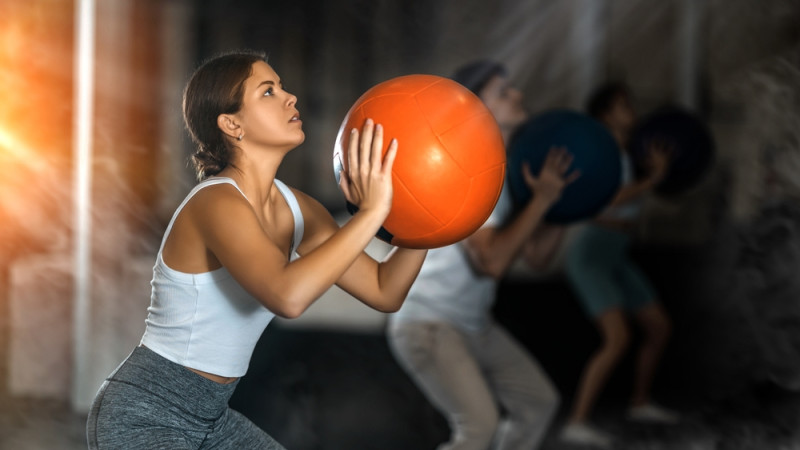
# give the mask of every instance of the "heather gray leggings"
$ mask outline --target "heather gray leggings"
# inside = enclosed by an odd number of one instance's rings
[[[107,379],[98,391],[87,420],[87,438],[89,449],[284,449],[274,439],[242,415],[228,407],[228,402],[238,382],[225,385],[216,383],[164,358],[144,347],[137,347],[128,357]]]

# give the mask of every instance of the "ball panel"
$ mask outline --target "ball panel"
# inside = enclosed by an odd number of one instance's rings
[[[384,127],[385,145],[392,137],[402,138],[401,145],[417,144],[430,138],[430,134],[426,133],[423,137],[417,134],[429,129],[429,125],[418,109],[418,105],[412,96],[402,94],[400,95],[384,95],[370,99],[361,105],[361,112],[365,118],[372,118],[376,123],[380,123]],[[362,122],[355,125],[360,129]]]
[[[356,103],[363,99],[372,98],[387,94],[393,94],[408,95],[412,97],[434,84],[444,81],[449,81],[448,79],[432,75],[420,74],[400,76],[385,81],[374,86],[365,92]]]
[[[461,85],[453,81],[441,78],[438,82],[432,83],[413,96],[417,102],[419,110],[430,125],[435,134],[442,134],[453,128],[457,127],[474,115],[489,111],[477,96]]]
[[[501,134],[494,118],[487,110],[484,114],[474,115],[457,126],[450,129],[439,135],[439,139],[452,157],[467,175],[475,175],[498,165],[506,165],[506,153]],[[487,131],[479,133],[470,132],[477,129]]]
[[[384,223],[383,227],[387,229],[394,237],[393,244],[398,239],[413,239],[430,233],[430,230],[439,230],[444,224],[430,213],[425,206],[423,206],[401,181],[395,179],[393,183],[394,195],[391,213]]]
[[[455,220],[447,225],[458,228],[465,237],[483,224],[490,215],[500,196],[502,189],[496,189],[498,186],[502,188],[505,177],[505,165],[501,165],[477,175],[473,176],[468,190],[465,196],[464,206],[470,208],[474,208],[475,211],[481,213],[469,214],[461,214],[457,215]]]
[[[493,170],[486,171],[481,175],[473,178],[471,183],[466,189],[459,213],[455,215],[452,221],[444,224],[440,228],[418,236],[408,236],[404,239],[395,238],[392,242],[396,245],[411,246],[410,248],[436,248],[452,244],[466,238],[481,226],[489,217],[500,195],[500,190],[493,195],[494,189],[486,189],[487,184],[494,187],[503,182],[505,172],[504,167],[498,167]]]
[[[450,159],[448,154],[444,152],[438,152],[444,157],[429,166],[425,166],[417,172],[397,174],[410,191],[421,205],[432,215],[443,224],[451,222],[460,211],[465,197],[465,192],[469,188],[471,181],[455,163]],[[437,174],[434,176],[419,176],[419,174]]]

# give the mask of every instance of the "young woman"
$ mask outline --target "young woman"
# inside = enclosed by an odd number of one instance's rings
[[[305,140],[295,96],[284,90],[280,79],[261,53],[239,52],[222,55],[203,64],[191,77],[184,94],[184,120],[198,148],[192,157],[200,182],[177,209],[165,233],[154,267],[151,301],[142,342],[106,380],[96,395],[86,426],[89,448],[124,448],[128,449],[281,448],[270,436],[227,405],[239,378],[245,374],[256,342],[273,316],[296,318],[334,283],[372,308],[387,312],[398,310],[425,257],[426,251],[397,248],[380,264],[363,252],[389,213],[392,197],[391,171],[399,143],[393,138],[384,157],[383,127],[367,119],[361,130],[350,131],[347,172],[342,174],[340,184],[346,198],[360,209],[341,229],[319,202],[277,180],[275,175],[285,155]]]
[[[589,419],[595,403],[610,375],[628,350],[632,332],[627,320],[632,317],[641,329],[643,338],[637,353],[633,389],[627,416],[631,420],[661,423],[675,423],[678,419],[677,414],[653,403],[650,397],[651,387],[658,365],[671,333],[671,321],[651,284],[629,255],[630,242],[643,199],[659,184],[667,172],[669,161],[669,150],[660,142],[652,142],[649,148],[649,173],[642,179],[634,180],[632,164],[626,150],[630,134],[636,119],[627,87],[621,84],[611,83],[600,88],[591,96],[588,109],[590,114],[605,125],[616,139],[622,152],[623,172],[622,186],[608,208],[581,231],[567,253],[566,270],[568,278],[585,312],[594,323],[603,342],[586,363],[577,390],[568,421],[561,434],[562,441],[608,448],[613,445],[613,437],[590,424]]]

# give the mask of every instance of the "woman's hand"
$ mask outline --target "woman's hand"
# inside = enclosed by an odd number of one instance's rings
[[[340,186],[348,202],[358,206],[361,211],[375,210],[386,216],[390,212],[393,193],[392,186],[392,169],[398,146],[397,139],[392,139],[385,156],[382,155],[384,134],[383,127],[379,124],[375,125],[371,119],[367,119],[360,134],[355,128],[351,130],[348,146],[347,168],[342,171],[340,178]]]
[[[672,154],[672,149],[664,140],[653,140],[647,144],[647,152],[646,167],[648,174],[648,178],[652,186],[656,186],[665,178],[670,166]]]
[[[526,162],[523,166],[523,175],[525,182],[533,193],[533,200],[537,200],[546,202],[551,205],[558,201],[564,188],[577,179],[580,175],[580,170],[575,170],[568,174],[567,171],[573,160],[573,156],[563,147],[552,147],[549,151],[547,156],[537,177],[532,174],[529,166]]]

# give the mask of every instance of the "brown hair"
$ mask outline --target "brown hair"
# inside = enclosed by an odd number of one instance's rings
[[[251,76],[253,63],[268,60],[263,52],[245,50],[218,55],[204,62],[192,75],[184,91],[183,100],[183,115],[185,124],[194,142],[197,146],[191,157],[192,162],[199,180],[215,175],[229,165],[234,145],[217,125],[217,119],[220,114],[232,114],[238,112],[242,106],[245,80]]]

